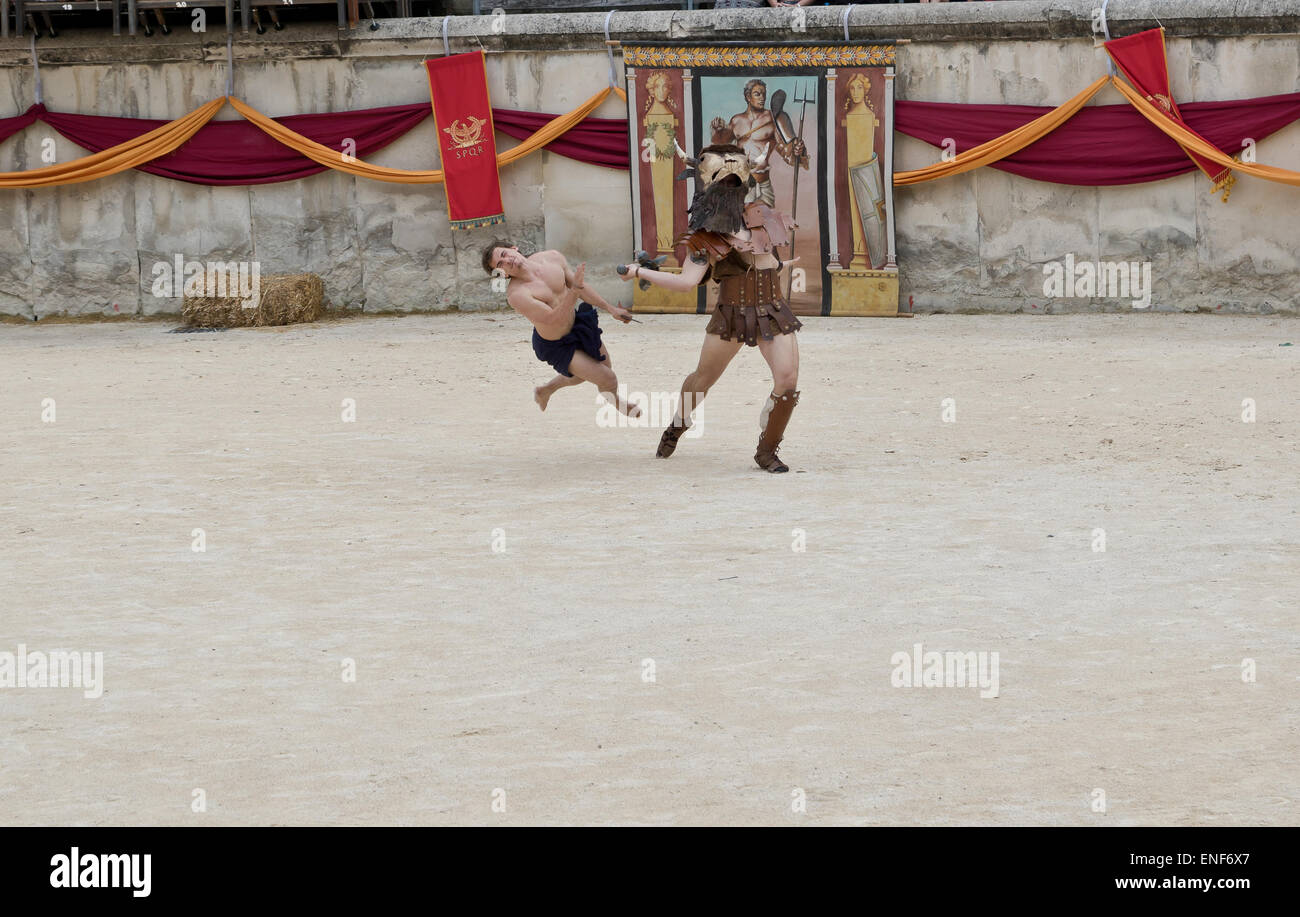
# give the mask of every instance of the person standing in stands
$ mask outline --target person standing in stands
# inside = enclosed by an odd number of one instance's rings
[[[811,4],[814,0],[715,0],[714,9],[756,8],[764,6],[778,7],[806,6]]]

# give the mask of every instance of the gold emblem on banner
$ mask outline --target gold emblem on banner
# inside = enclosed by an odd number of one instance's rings
[[[470,116],[467,124],[458,119],[446,128],[442,129],[451,136],[452,148],[461,149],[472,147],[482,142],[482,127],[489,122],[485,120]]]
[[[1147,95],[1146,99],[1153,104],[1160,106],[1166,114],[1172,114],[1173,108],[1172,100],[1168,96],[1158,93],[1154,95]]]

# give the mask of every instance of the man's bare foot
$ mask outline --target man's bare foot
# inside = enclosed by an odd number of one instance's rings
[[[534,388],[534,398],[538,405],[541,411],[545,411],[553,391],[546,386],[539,386]]]
[[[636,403],[628,399],[620,399],[614,393],[608,392],[602,392],[601,394],[606,404],[612,405],[616,410],[629,418],[635,419],[640,417],[642,413],[641,407]]]

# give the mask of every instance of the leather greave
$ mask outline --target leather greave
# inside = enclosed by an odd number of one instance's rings
[[[777,450],[783,438],[785,431],[799,398],[799,392],[792,390],[778,394],[774,392],[769,396],[761,423],[761,431],[755,458],[756,463],[766,470],[777,473],[789,470],[777,457]]]

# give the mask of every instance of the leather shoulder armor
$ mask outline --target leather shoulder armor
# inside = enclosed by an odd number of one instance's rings
[[[761,201],[753,201],[744,208],[744,221],[747,228],[764,228],[773,246],[789,244],[789,230],[795,228],[796,224],[786,215],[774,209]]]
[[[694,258],[701,256],[706,257],[711,265],[726,257],[731,250],[731,246],[720,234],[703,230],[700,230],[684,234],[676,241],[675,245],[685,245],[688,250],[688,257]]]

